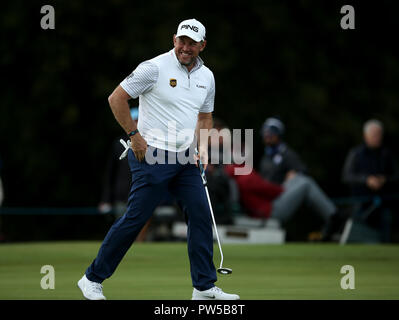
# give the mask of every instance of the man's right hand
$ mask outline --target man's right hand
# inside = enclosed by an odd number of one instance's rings
[[[385,183],[385,177],[381,176],[377,176],[371,175],[367,177],[366,184],[369,188],[376,191],[377,190],[381,189],[382,187]]]
[[[131,142],[131,147],[135,155],[136,159],[140,162],[144,160],[147,149],[147,143],[144,139],[139,132],[129,138]]]
[[[112,204],[107,202],[100,202],[98,206],[98,211],[103,214],[104,214],[108,213],[112,211]]]
[[[285,177],[285,181],[288,181],[294,178],[297,174],[298,173],[294,170],[289,170],[291,171],[288,171]]]

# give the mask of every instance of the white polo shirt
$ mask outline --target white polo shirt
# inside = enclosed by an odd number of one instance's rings
[[[139,105],[138,128],[141,134],[150,146],[166,150],[177,152],[186,150],[193,141],[197,118],[199,112],[209,113],[214,110],[215,82],[213,74],[203,63],[202,59],[198,57],[194,68],[189,73],[185,66],[181,65],[176,56],[174,49],[142,63],[125,79],[119,84],[134,99],[139,97]]]

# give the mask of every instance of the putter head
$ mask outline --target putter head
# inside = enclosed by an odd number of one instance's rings
[[[217,271],[218,272],[221,274],[225,275],[230,274],[232,273],[232,269],[228,268],[218,268]]]

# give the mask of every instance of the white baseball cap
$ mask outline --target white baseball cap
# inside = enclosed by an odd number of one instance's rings
[[[185,36],[187,36],[194,40],[194,41],[199,42],[205,40],[205,38],[206,30],[202,23],[195,19],[187,19],[189,20],[185,20],[180,23],[177,30],[176,37]]]

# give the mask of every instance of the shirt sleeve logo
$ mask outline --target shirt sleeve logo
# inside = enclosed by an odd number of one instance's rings
[[[177,80],[173,78],[170,78],[170,83],[169,81],[170,86],[174,88],[174,86],[175,88],[177,84]]]

